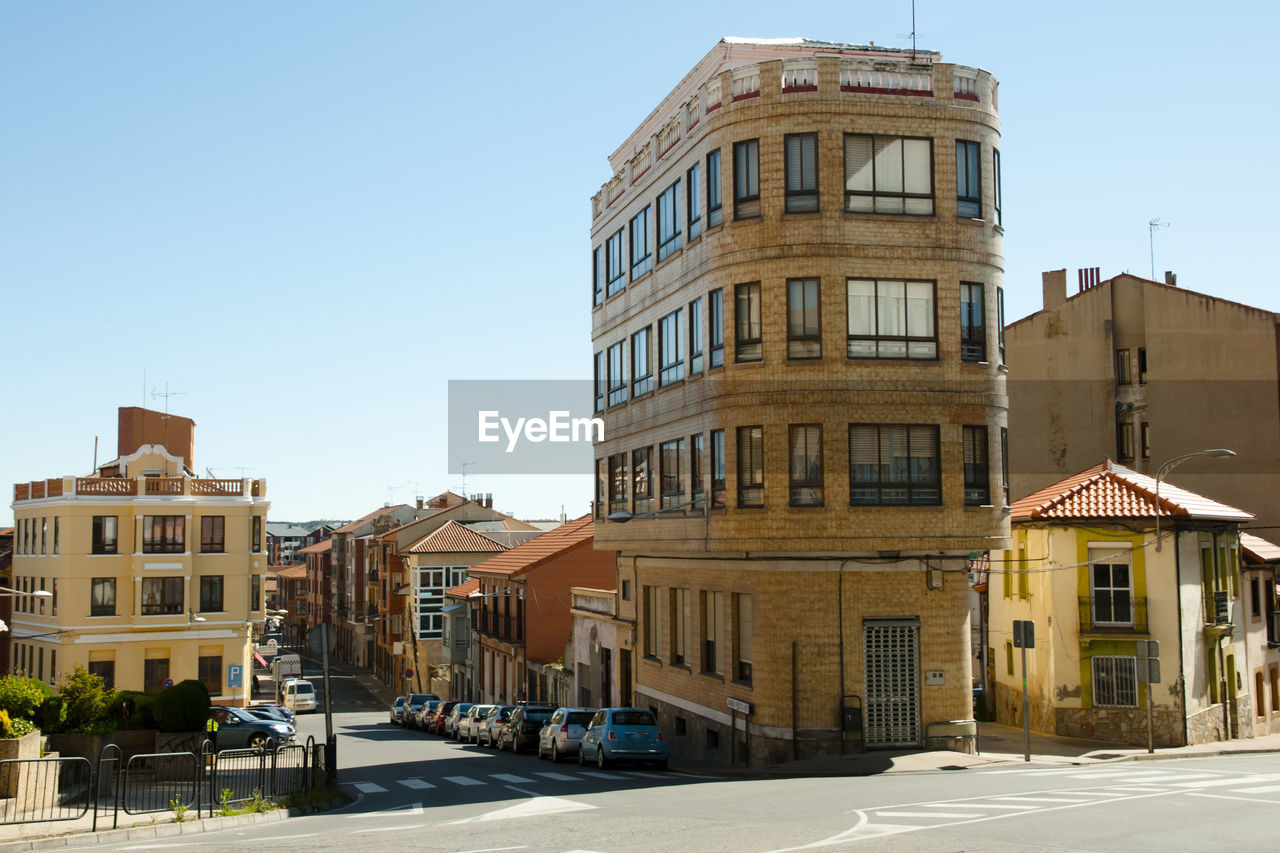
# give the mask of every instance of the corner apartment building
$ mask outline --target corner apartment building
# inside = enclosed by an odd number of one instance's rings
[[[810,41],[724,39],[698,63],[608,158],[613,175],[591,201],[595,407],[605,421],[605,440],[596,445],[595,548],[617,551],[618,618],[635,626],[617,651],[621,693],[657,710],[675,754],[751,764],[807,757],[845,749],[859,739],[871,748],[922,744],[929,722],[972,717],[966,570],[971,555],[1008,545],[1007,480],[1002,474],[1006,413],[1002,326],[1002,236],[997,82],[986,71],[945,63],[937,53]]]
[[[1097,268],[1079,271],[1077,292],[1067,297],[1067,270],[1047,271],[1042,277],[1043,309],[1010,325],[1005,331],[1010,366],[1009,401],[1011,482],[1014,498],[1026,495],[1109,457],[1153,477],[1166,459],[1204,449],[1229,448],[1239,455],[1233,459],[1193,458],[1177,468],[1177,479],[1184,487],[1256,515],[1252,527],[1280,526],[1280,339],[1276,313],[1178,287],[1171,272],[1162,283],[1124,274],[1100,282]]]
[[[51,598],[16,597],[12,623],[12,667],[51,683],[78,665],[102,676],[110,687],[155,692],[184,679],[200,679],[217,702],[242,704],[248,700],[252,624],[264,620],[265,524],[269,505],[264,479],[203,479],[193,475],[194,420],[130,406],[119,409],[118,457],[85,477],[66,476],[15,485],[13,505],[16,531],[12,584],[21,591],[49,590]],[[240,687],[231,682],[230,666],[239,665]]]

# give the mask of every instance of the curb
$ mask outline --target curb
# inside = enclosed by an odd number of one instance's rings
[[[168,822],[94,831],[90,829],[74,830],[66,834],[32,837],[0,842],[0,851],[30,851],[75,848],[129,841],[161,839],[179,836],[204,834],[238,827],[277,822],[291,817],[312,814],[311,809],[276,809],[266,813],[194,819],[176,823]]]

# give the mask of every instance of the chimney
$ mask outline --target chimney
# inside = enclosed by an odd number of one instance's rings
[[[492,509],[492,494],[487,492],[484,496],[484,507],[487,509]]]
[[[1044,310],[1052,310],[1066,302],[1066,268],[1042,273],[1043,306]]]
[[[424,496],[416,496],[415,500],[416,502],[416,509],[420,510],[424,509]]]
[[[1164,276],[1165,285],[1166,284],[1173,287],[1177,287],[1177,275],[1172,271],[1165,271]]]

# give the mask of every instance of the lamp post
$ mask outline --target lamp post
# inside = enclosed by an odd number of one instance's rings
[[[1201,456],[1216,458],[1233,457],[1237,455],[1233,450],[1221,448],[1196,451],[1175,456],[1161,464],[1157,471],[1155,494],[1155,509],[1156,525],[1155,530],[1156,552],[1161,551],[1161,537],[1160,524],[1162,515],[1159,496],[1161,483],[1165,476],[1185,460]]]
[[[0,587],[0,597],[29,597],[45,599],[46,598],[52,598],[52,592],[45,590],[26,591],[8,588],[4,587]],[[4,620],[0,620],[0,632],[9,631],[9,626]]]

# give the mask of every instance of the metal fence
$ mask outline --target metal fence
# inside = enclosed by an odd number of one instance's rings
[[[96,764],[83,757],[0,760],[0,824],[73,820],[84,818],[92,809],[94,830],[102,823],[117,826],[120,812],[135,815],[169,811],[193,813],[195,817],[214,814],[220,809],[256,799],[273,801],[304,793],[324,784],[329,773],[325,747],[309,737],[306,744],[292,744],[272,750],[240,749],[215,752],[207,739],[196,751],[137,754],[125,762],[120,748],[113,744],[105,747]]]

